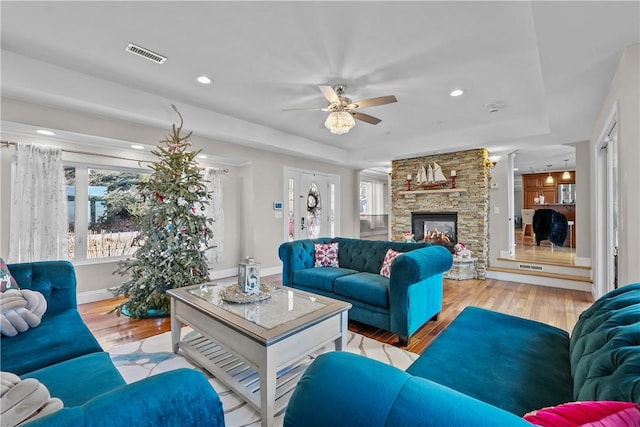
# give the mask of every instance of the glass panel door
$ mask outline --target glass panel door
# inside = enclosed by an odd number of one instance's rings
[[[285,240],[290,241],[298,239],[305,239],[323,237],[334,237],[339,231],[339,217],[337,213],[339,206],[339,176],[329,175],[305,171],[298,171],[285,168],[284,178],[285,182],[284,189],[287,202],[287,219],[285,223]]]

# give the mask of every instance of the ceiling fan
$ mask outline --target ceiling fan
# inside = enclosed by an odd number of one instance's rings
[[[397,102],[396,96],[391,95],[371,98],[355,102],[343,95],[347,87],[343,84],[338,84],[333,87],[324,85],[319,85],[319,89],[328,101],[328,106],[323,108],[302,108],[286,109],[283,111],[306,110],[323,111],[330,112],[324,124],[332,133],[339,134],[348,132],[355,124],[354,118],[374,125],[379,123],[381,119],[355,110],[363,108],[387,104]]]

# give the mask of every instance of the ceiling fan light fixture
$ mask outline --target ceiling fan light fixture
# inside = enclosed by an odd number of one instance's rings
[[[324,126],[329,129],[331,133],[336,134],[343,134],[349,132],[355,125],[355,121],[351,113],[343,111],[337,111],[335,112],[331,112],[325,121]]]

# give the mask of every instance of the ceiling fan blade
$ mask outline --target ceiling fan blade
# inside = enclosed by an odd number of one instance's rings
[[[319,85],[320,90],[327,99],[331,104],[340,104],[340,100],[337,94],[334,89],[330,86]]]
[[[384,96],[373,98],[358,101],[348,105],[346,108],[349,109],[362,108],[374,106],[387,104],[397,102],[397,98],[392,95]]]
[[[358,112],[354,112],[350,114],[352,114],[354,118],[365,122],[368,123],[375,125],[382,121],[378,118],[370,115]]]
[[[283,111],[305,111],[303,110],[310,111],[329,111],[328,108],[322,108],[313,107],[309,108],[289,108],[281,110]]]

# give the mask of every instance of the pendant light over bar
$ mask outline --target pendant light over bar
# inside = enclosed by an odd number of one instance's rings
[[[549,175],[548,176],[546,179],[546,183],[549,184],[553,184],[554,182],[554,180],[552,176],[551,175],[550,169],[552,165],[547,165]]]
[[[569,180],[571,177],[571,175],[568,169],[567,163],[568,165],[568,159],[565,159],[565,170],[562,175],[561,178],[563,180]]]

